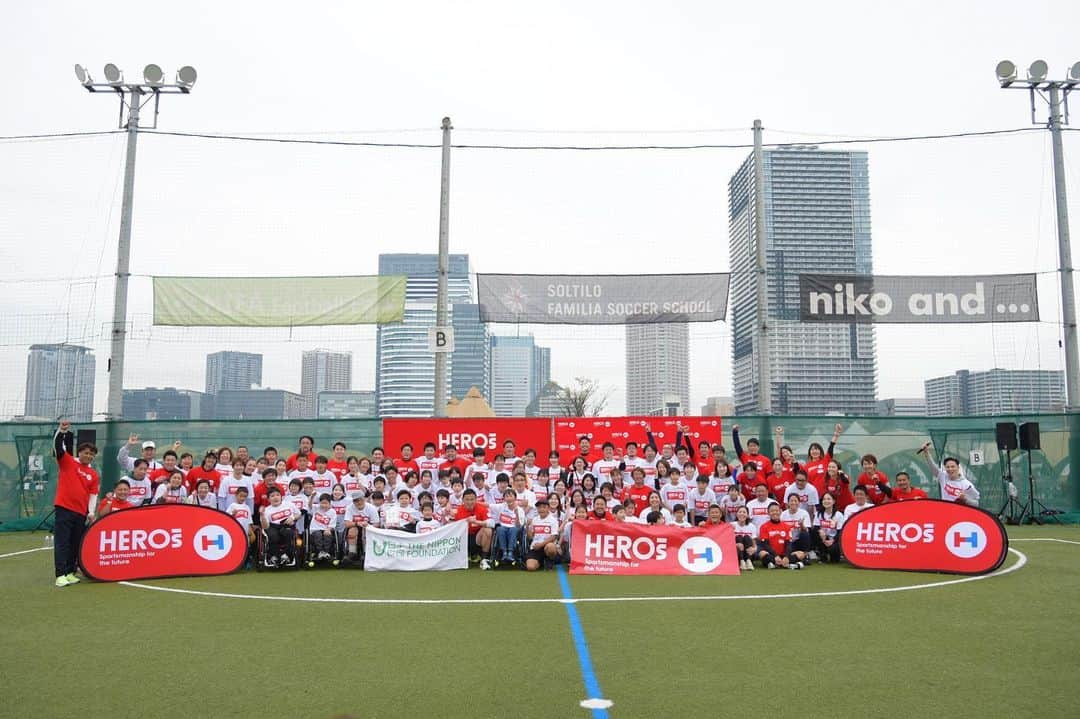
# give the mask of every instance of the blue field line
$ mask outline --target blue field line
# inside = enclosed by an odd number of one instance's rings
[[[567,574],[564,567],[560,565],[557,570],[563,597],[571,631],[577,654],[587,699],[602,699],[603,696],[593,668],[587,642],[576,607],[574,603]],[[606,708],[591,708],[593,719],[608,719],[609,715]]]

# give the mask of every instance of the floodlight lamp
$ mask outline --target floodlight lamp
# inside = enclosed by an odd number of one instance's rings
[[[108,83],[112,85],[118,85],[122,83],[123,76],[121,71],[115,64],[109,63],[104,66],[104,75]]]
[[[160,87],[164,82],[164,75],[162,70],[157,64],[148,64],[144,69],[144,81],[149,85],[153,87]]]
[[[80,64],[75,64],[75,73],[78,80],[82,85],[86,86],[91,85],[93,81],[88,71]]]
[[[1036,60],[1029,67],[1027,75],[1027,79],[1031,82],[1037,83],[1045,80],[1048,70],[1048,66],[1046,62],[1042,60]]]
[[[189,88],[193,86],[197,79],[197,73],[194,67],[190,66],[183,66],[177,71],[176,78],[176,83],[182,87]]]
[[[1014,63],[1008,60],[1001,60],[996,67],[996,75],[999,82],[1010,82],[1016,78],[1016,67]]]
[[[1068,73],[1069,80],[1075,82],[1080,82],[1080,62],[1076,62],[1078,63],[1073,64],[1069,70]]]

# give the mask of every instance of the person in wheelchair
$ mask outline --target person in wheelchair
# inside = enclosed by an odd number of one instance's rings
[[[309,543],[309,561],[326,561],[336,558],[337,530],[336,531],[337,514],[331,504],[331,494],[323,493],[318,497],[317,506],[310,516]]]
[[[508,487],[503,494],[503,501],[492,506],[489,511],[489,525],[495,529],[491,550],[491,558],[496,568],[505,563],[521,562],[521,539],[526,520],[525,510],[519,506],[517,494],[514,489]]]
[[[283,502],[280,490],[274,486],[268,493],[270,504],[263,510],[261,522],[266,537],[265,554],[265,563],[271,567],[295,563],[295,548],[296,524],[301,514],[291,502]]]
[[[546,502],[538,502],[536,509],[537,515],[529,520],[527,532],[528,548],[525,565],[527,570],[534,571],[541,568],[547,563],[554,563],[558,561],[561,555],[560,536],[560,524],[557,518],[550,512],[550,505]]]

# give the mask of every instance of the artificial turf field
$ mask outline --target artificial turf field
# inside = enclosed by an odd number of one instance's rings
[[[872,590],[955,581],[948,575],[878,572],[818,564],[802,571],[760,569],[739,577],[568,577],[574,604],[557,601],[462,603],[462,599],[562,599],[558,572],[479,571],[403,574],[328,569],[150,581],[148,587],[275,597],[426,601],[419,603],[292,601],[198,595],[87,581],[64,589],[52,587],[51,550],[0,557],[0,717],[329,717],[343,712],[357,717],[602,717],[579,705],[587,694],[568,614],[576,610],[602,697],[613,702],[607,716],[1044,717],[1080,717],[1080,527],[1009,527],[1011,547],[1026,555],[1024,566],[982,579],[902,591],[825,596],[749,598],[746,596]],[[43,547],[42,534],[0,534],[0,555]],[[999,573],[1024,561],[1012,552]]]

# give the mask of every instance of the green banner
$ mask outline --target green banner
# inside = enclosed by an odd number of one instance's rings
[[[155,277],[153,281],[154,297],[154,324],[169,326],[217,326],[262,327],[373,324],[399,322],[403,320],[407,277],[402,276],[276,277]]]

